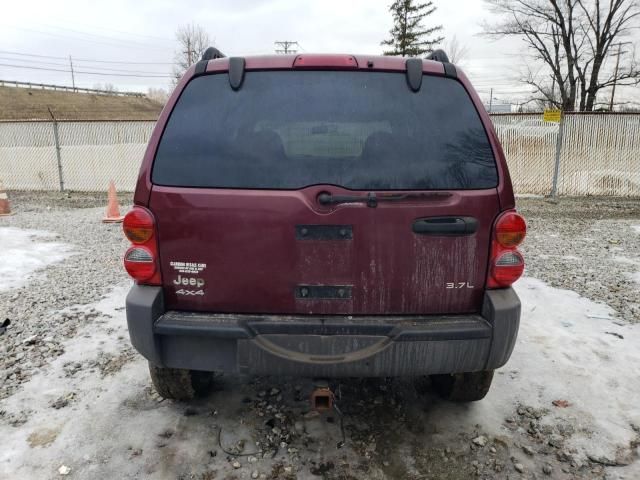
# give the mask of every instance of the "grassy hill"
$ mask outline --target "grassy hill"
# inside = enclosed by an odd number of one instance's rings
[[[50,120],[49,107],[57,119],[66,120],[156,120],[161,110],[163,105],[145,97],[123,96],[95,94],[14,87],[0,86],[0,120]]]

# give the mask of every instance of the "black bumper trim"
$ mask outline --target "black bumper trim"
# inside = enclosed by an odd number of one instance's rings
[[[157,335],[180,335],[214,337],[224,339],[242,339],[253,338],[259,335],[320,335],[324,336],[343,335],[385,336],[395,341],[465,340],[491,337],[491,326],[485,319],[478,315],[459,317],[445,316],[368,317],[364,316],[354,316],[349,319],[344,317],[326,316],[321,317],[277,316],[278,321],[262,320],[253,315],[203,314],[173,311],[168,311],[155,322],[154,331]]]
[[[388,317],[354,316],[350,318],[333,316],[278,316],[275,322],[254,315],[204,314],[174,311],[169,311],[159,318],[154,324],[154,333],[161,335],[179,335],[212,337],[224,339],[245,339],[263,335],[309,335],[332,336],[344,335],[383,336],[388,337],[395,341],[417,341],[462,340],[490,338],[492,331],[490,324],[479,315],[459,316],[410,316]]]
[[[520,301],[512,289],[486,291],[481,314],[466,314],[454,316],[316,316],[237,314],[213,314],[193,312],[165,311],[162,288],[134,285],[127,297],[127,319],[132,345],[151,363],[166,367],[241,373],[332,377],[421,375],[469,372],[499,368],[509,359],[516,341],[520,315]]]

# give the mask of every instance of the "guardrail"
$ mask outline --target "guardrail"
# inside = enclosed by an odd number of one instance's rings
[[[125,96],[140,97],[144,97],[145,95],[139,92],[124,92],[112,90],[106,90],[94,89],[47,84],[26,82],[7,80],[0,80],[0,86],[7,86],[27,88],[36,88],[50,90],[98,94],[103,95]]]

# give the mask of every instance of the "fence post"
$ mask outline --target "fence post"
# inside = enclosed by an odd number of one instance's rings
[[[560,160],[561,154],[565,119],[565,115],[562,111],[559,125],[559,129],[556,142],[555,161],[553,178],[552,183],[551,196],[556,198],[557,194],[557,187],[559,174],[560,164]]]
[[[58,171],[60,191],[64,191],[64,184],[62,164],[60,143],[59,138],[58,123],[50,108],[47,107],[52,118],[53,124],[53,129],[57,161]]]

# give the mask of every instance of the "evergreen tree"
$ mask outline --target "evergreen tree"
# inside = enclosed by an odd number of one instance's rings
[[[394,25],[390,32],[391,38],[380,43],[391,48],[383,53],[384,55],[403,56],[420,56],[433,50],[433,46],[442,41],[444,36],[433,37],[431,36],[443,30],[442,25],[426,28],[422,24],[422,20],[433,13],[436,9],[431,0],[417,5],[414,0],[396,0],[389,8],[394,20]]]

